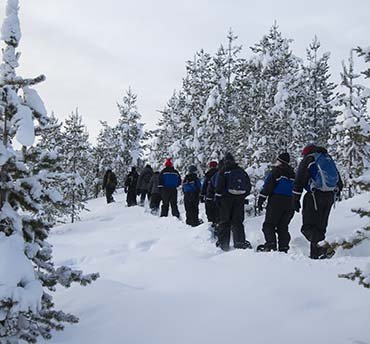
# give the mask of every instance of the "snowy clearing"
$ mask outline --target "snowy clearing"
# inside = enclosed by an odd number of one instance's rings
[[[55,298],[57,306],[80,317],[79,325],[68,325],[64,332],[56,333],[51,342],[56,344],[107,343],[173,344],[204,343],[300,343],[370,343],[370,299],[369,291],[348,280],[338,279],[337,274],[352,271],[355,266],[363,268],[370,258],[370,243],[366,242],[351,251],[339,251],[333,259],[325,261],[313,261],[308,258],[308,245],[299,232],[301,217],[296,214],[291,227],[292,248],[289,254],[277,253],[257,253],[251,250],[234,250],[225,254],[213,244],[207,224],[192,228],[173,218],[156,218],[139,207],[126,208],[123,194],[115,194],[116,203],[107,205],[102,197],[87,204],[90,211],[83,214],[81,223],[58,226],[51,237],[54,248],[56,265],[63,264],[89,272],[100,272],[101,278],[91,286],[85,288],[78,286],[58,291]],[[364,194],[352,200],[340,203],[332,213],[328,231],[331,238],[350,235],[354,230],[365,224],[366,219],[362,220],[349,210],[367,202],[370,194]],[[263,217],[245,219],[246,235],[254,246],[263,242],[261,228]]]

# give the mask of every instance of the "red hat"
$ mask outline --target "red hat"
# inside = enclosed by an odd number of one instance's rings
[[[304,148],[302,151],[302,155],[305,156],[309,154],[313,151],[316,146],[314,144],[310,144],[305,147]]]
[[[167,158],[165,162],[165,166],[168,167],[172,167],[173,166],[171,158]]]
[[[210,161],[209,164],[209,168],[216,168],[218,165],[217,161]]]

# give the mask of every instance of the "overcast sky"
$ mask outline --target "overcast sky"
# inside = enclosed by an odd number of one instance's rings
[[[284,36],[294,39],[292,47],[295,54],[303,57],[307,46],[316,33],[322,44],[322,52],[331,51],[332,74],[337,76],[340,70],[341,60],[347,58],[351,46],[370,46],[370,0],[254,0],[189,0],[185,1],[165,0],[103,0],[20,0],[21,29],[23,34],[20,49],[22,53],[20,75],[30,77],[43,73],[48,78],[38,89],[48,109],[53,110],[61,120],[78,106],[90,133],[93,142],[100,128],[99,120],[106,120],[112,124],[118,120],[116,104],[130,84],[138,95],[138,105],[144,121],[152,128],[158,120],[157,110],[162,109],[175,88],[179,89],[185,70],[185,61],[192,58],[194,52],[202,48],[213,54],[219,45],[225,41],[227,31],[231,26],[239,38],[239,42],[244,48],[244,55],[249,55],[249,47],[259,40],[276,19]],[[1,0],[0,17],[4,16],[5,0]]]

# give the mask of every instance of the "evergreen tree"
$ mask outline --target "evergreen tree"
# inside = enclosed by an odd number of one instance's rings
[[[114,140],[112,143],[112,147],[114,154],[113,166],[119,183],[121,187],[125,177],[129,170],[130,166],[136,165],[141,157],[143,152],[142,142],[144,133],[143,129],[144,124],[140,122],[141,116],[138,110],[136,102],[137,102],[137,96],[130,87],[123,98],[122,104],[117,104],[120,116],[117,126],[113,128],[113,133]]]
[[[62,125],[53,113],[52,113],[48,121],[48,125],[44,127],[40,134],[40,139],[37,144],[35,149],[39,150],[46,157],[53,163],[49,167],[49,172],[54,174],[51,180],[47,180],[42,184],[43,188],[57,190],[53,202],[47,203],[44,206],[44,212],[47,220],[52,222],[57,221],[61,221],[66,212],[67,205],[62,196],[62,188],[68,176],[63,169],[63,159],[61,154],[63,145],[63,135],[61,129]]]
[[[348,279],[353,280],[358,280],[359,284],[366,288],[370,288],[370,263],[364,271],[358,268],[355,268],[355,271],[350,273],[339,275],[339,277]],[[370,192],[370,166],[367,166],[362,176],[358,177],[355,181],[356,185],[364,192]],[[356,245],[364,240],[368,240],[370,237],[370,223],[362,231],[358,231],[350,243],[353,245]],[[370,201],[366,206],[353,210],[361,216],[364,217],[370,218]],[[366,62],[370,62],[370,50],[367,51],[363,49],[359,48],[357,50],[360,56],[364,56]],[[368,69],[363,72],[366,78],[370,78],[370,69]],[[367,138],[369,141],[369,132]],[[369,152],[369,146],[368,149]]]
[[[234,141],[235,135],[232,135],[236,128],[236,90],[234,82],[238,60],[238,56],[242,48],[234,44],[237,38],[230,28],[228,35],[228,44],[226,49],[222,44],[213,60],[212,69],[213,81],[214,85],[210,92],[204,108],[204,112],[201,121],[204,125],[200,133],[205,137],[203,138],[205,162],[212,160],[218,160],[224,156],[227,151],[233,151],[235,148]]]
[[[362,175],[370,163],[370,117],[367,110],[367,103],[370,95],[364,86],[356,82],[360,76],[354,69],[354,59],[353,61],[352,51],[347,66],[343,63],[343,72],[341,73],[342,81],[342,85],[345,89],[345,93],[341,99],[341,104],[343,108],[342,112],[337,118],[335,127],[332,130],[332,137],[331,144],[336,158],[339,163],[340,169],[344,182],[348,189],[348,197],[352,197],[354,193],[354,180]]]
[[[89,161],[88,157],[90,146],[88,140],[88,134],[85,126],[82,122],[82,118],[77,111],[71,113],[65,122],[63,134],[63,145],[61,153],[63,157],[63,169],[69,176],[63,185],[63,193],[64,199],[67,203],[68,207],[68,213],[71,218],[72,223],[79,219],[79,214],[85,207],[87,197],[87,193],[85,179],[89,166]]]
[[[302,100],[302,107],[298,117],[297,126],[298,140],[304,145],[310,143],[314,143],[325,147],[329,141],[330,135],[330,131],[334,124],[338,113],[334,108],[337,103],[337,95],[333,93],[337,85],[330,81],[331,76],[329,72],[329,63],[330,53],[325,53],[320,56],[319,51],[321,45],[316,36],[315,36],[307,51],[307,65],[303,65],[303,74],[305,91]]]
[[[5,45],[2,56],[2,63],[0,67],[0,123],[2,129],[0,135],[0,207],[1,211],[0,222],[0,240],[1,250],[5,257],[1,271],[0,304],[0,342],[16,344],[20,342],[35,343],[39,336],[50,340],[52,330],[62,330],[65,322],[78,322],[76,317],[55,309],[50,291],[54,291],[58,284],[68,288],[73,281],[85,285],[98,277],[98,274],[83,276],[81,271],[76,271],[64,266],[56,268],[52,261],[52,247],[46,240],[53,224],[44,217],[44,205],[56,201],[57,190],[42,187],[46,183],[54,178],[53,165],[55,161],[54,157],[33,144],[50,124],[44,105],[33,86],[46,79],[42,75],[33,79],[25,79],[15,74],[20,55],[17,50],[21,36],[18,14],[18,0],[7,0],[6,16],[1,29],[1,37]]]

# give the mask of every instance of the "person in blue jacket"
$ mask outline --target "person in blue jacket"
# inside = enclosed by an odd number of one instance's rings
[[[292,200],[295,175],[293,168],[289,165],[290,161],[290,157],[289,153],[285,152],[278,156],[277,161],[275,165],[266,177],[263,188],[260,193],[258,201],[258,207],[261,212],[265,200],[268,199],[265,218],[262,229],[265,237],[265,244],[257,246],[257,251],[274,251],[278,250],[287,253],[289,249],[290,236],[288,226],[294,214],[293,202]]]
[[[185,177],[183,181],[182,188],[184,195],[184,202],[186,214],[186,224],[191,225],[189,226],[195,227],[203,223],[199,219],[199,202],[200,198],[201,184],[200,180],[197,175],[197,169],[195,165],[190,165],[188,169],[188,173]]]
[[[168,217],[169,206],[171,206],[172,215],[178,218],[180,217],[177,202],[177,189],[181,184],[181,179],[180,175],[178,171],[174,169],[173,164],[171,159],[166,159],[165,164],[165,168],[160,172],[159,177],[159,182],[158,187],[160,190],[162,202],[161,213],[161,217]]]

